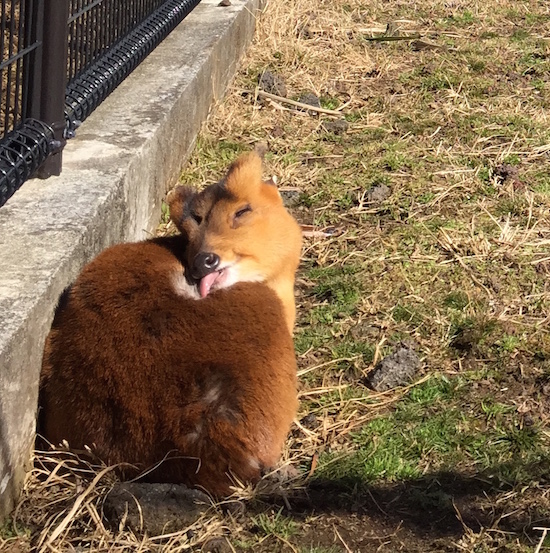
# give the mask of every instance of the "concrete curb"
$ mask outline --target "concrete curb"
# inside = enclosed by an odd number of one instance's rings
[[[82,266],[104,248],[118,242],[144,239],[159,222],[161,201],[167,189],[176,182],[180,171],[192,150],[197,134],[213,100],[220,98],[234,73],[239,59],[252,38],[261,0],[233,0],[230,7],[218,7],[219,0],[204,0],[85,122],[64,150],[63,175],[45,181],[29,180],[0,211],[0,517],[10,511],[20,491],[34,440],[38,382],[43,346],[60,292],[75,278]]]

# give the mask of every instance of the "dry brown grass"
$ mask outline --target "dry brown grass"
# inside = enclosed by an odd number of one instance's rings
[[[172,533],[155,536],[138,535],[126,528],[123,520],[118,529],[106,520],[103,511],[105,497],[118,481],[115,475],[116,467],[94,464],[66,451],[36,451],[34,461],[34,469],[28,476],[23,496],[13,515],[13,527],[5,529],[14,535],[0,540],[0,549],[19,551],[31,550],[39,552],[88,550],[93,551],[183,551],[207,541],[210,537],[221,534],[224,526],[223,518],[214,510],[205,509],[204,514],[196,523]]]

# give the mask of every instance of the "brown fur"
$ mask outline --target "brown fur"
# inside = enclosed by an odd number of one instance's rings
[[[230,251],[239,251],[239,240],[247,241],[244,231],[232,235],[223,218],[231,217],[235,199],[242,201],[250,184],[249,165],[257,164],[253,156],[234,165],[225,181],[232,191],[230,199],[213,186],[198,194],[180,189],[172,200],[172,215],[183,235],[111,247],[86,266],[74,284],[62,296],[46,343],[41,380],[39,432],[54,445],[66,439],[72,448],[80,449],[87,445],[107,463],[132,463],[138,469],[126,471],[127,477],[163,461],[146,479],[200,486],[216,495],[228,494],[233,478],[245,482],[258,480],[262,471],[276,463],[297,407],[295,358],[289,326],[289,311],[294,314],[294,301],[277,295],[277,275],[267,268],[265,282],[240,282],[198,300],[192,293],[196,283],[189,279],[188,262],[204,242],[221,244]],[[188,220],[191,201],[210,212],[209,225],[216,227],[213,233]],[[257,234],[256,240],[264,243],[263,254],[275,267],[280,260],[269,255],[274,227]],[[299,253],[294,242],[290,249],[291,268],[278,269],[293,281]],[[253,229],[261,225],[262,218],[250,218]],[[249,202],[255,206],[259,201],[249,192]],[[261,191],[268,199],[278,191]],[[296,222],[282,209],[295,227]],[[251,173],[257,178],[257,166]]]

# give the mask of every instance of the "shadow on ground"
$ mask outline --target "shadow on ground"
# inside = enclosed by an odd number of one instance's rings
[[[525,474],[531,475],[528,482],[506,483],[499,476],[510,472],[510,466],[502,465],[478,474],[464,475],[449,471],[435,472],[418,479],[393,484],[369,485],[359,479],[326,480],[314,479],[304,490],[297,490],[287,499],[291,509],[284,514],[302,522],[316,516],[326,518],[345,529],[351,519],[362,522],[356,528],[371,528],[361,536],[354,530],[348,532],[347,545],[354,550],[362,550],[373,538],[367,535],[387,531],[386,540],[409,543],[409,551],[449,551],[456,551],[453,547],[441,549],[441,544],[455,542],[469,532],[476,533],[486,530],[498,533],[515,533],[520,541],[531,545],[539,539],[541,533],[532,529],[538,526],[550,526],[550,458],[544,458],[538,463],[523,467]],[[437,548],[426,547],[427,542]]]

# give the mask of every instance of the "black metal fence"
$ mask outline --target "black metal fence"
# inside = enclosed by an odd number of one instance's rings
[[[168,34],[201,0],[0,0],[1,91],[0,96],[0,207],[32,175],[44,178],[61,172],[61,152],[67,139],[73,137],[77,127]]]

